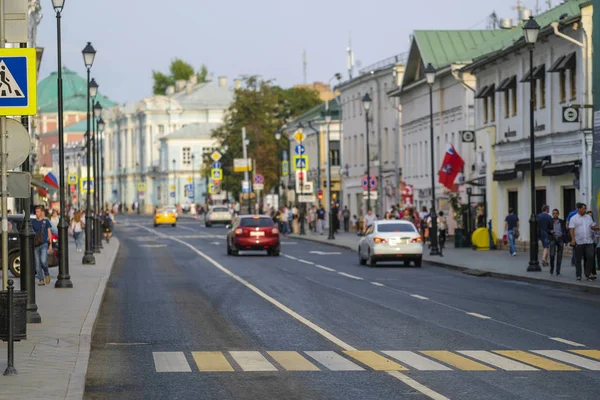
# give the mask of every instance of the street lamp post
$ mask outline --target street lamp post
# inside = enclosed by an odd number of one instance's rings
[[[302,201],[300,209],[299,214],[300,235],[306,235],[305,229],[306,207],[306,203]],[[304,187],[304,176],[303,165],[301,162],[300,167],[300,181],[301,195]],[[298,128],[299,133],[303,133],[303,129],[304,127],[302,123],[299,123]],[[302,146],[302,140],[299,145]]]
[[[528,272],[539,272],[542,270],[539,263],[538,256],[538,243],[537,232],[538,220],[536,212],[536,196],[535,173],[535,143],[534,108],[534,104],[535,92],[533,70],[533,53],[540,29],[539,25],[532,16],[523,27],[525,40],[529,46],[530,73],[529,77],[530,89],[530,165],[530,176],[531,216],[529,221],[530,225],[530,260],[527,269]]]
[[[177,197],[178,193],[177,188],[177,178],[175,168],[176,170],[176,160],[174,159],[172,160],[173,168],[173,178],[174,180],[173,185],[175,194],[174,199],[175,207],[177,204]]]
[[[99,139],[98,121],[102,113],[102,107],[98,101],[95,101],[93,108],[94,120],[93,118],[94,126],[94,143],[93,141],[94,149],[94,191],[95,225],[96,230],[95,235],[94,252],[99,253],[103,249],[102,242],[101,226],[99,213],[102,213],[102,207],[100,203],[99,186],[100,167],[99,146],[100,146]],[[97,96],[97,88],[95,93]]]
[[[105,189],[104,172],[104,133],[105,123],[102,117],[100,117],[97,122],[97,125],[100,138],[100,181],[101,183],[99,195],[100,195],[100,200],[101,210],[105,209],[104,208],[104,199],[105,201],[104,194]]]
[[[332,114],[328,107],[329,104],[327,102],[327,108],[325,112],[325,117],[327,137],[326,139],[327,141],[327,181],[329,208],[329,225],[328,240],[335,240],[334,227],[334,220],[333,207],[332,192],[331,169],[331,164],[330,135],[330,125],[332,118]]]
[[[91,201],[90,185],[91,167],[91,151],[90,144],[91,146],[90,105],[91,91],[90,84],[90,71],[94,61],[96,51],[89,41],[82,52],[87,72],[87,141],[86,145],[87,165],[87,176],[88,184],[86,196],[86,222],[85,227],[86,231],[85,235],[85,252],[82,261],[83,265],[91,265],[95,264],[95,259],[92,247],[92,230],[93,218],[90,207]]]
[[[435,167],[434,136],[433,113],[433,85],[435,81],[436,71],[432,64],[430,62],[425,69],[425,74],[426,80],[429,86],[430,123],[430,146],[431,168],[431,181],[432,201],[432,205],[430,213],[431,225],[429,235],[431,246],[430,251],[430,255],[440,255],[438,246],[437,229],[436,199],[435,182]]]
[[[68,224],[66,218],[65,210],[67,206],[65,180],[65,164],[64,141],[63,99],[62,70],[61,15],[64,4],[64,0],[53,0],[53,6],[56,12],[57,26],[57,49],[58,71],[57,83],[58,95],[58,122],[59,160],[60,216],[58,228],[59,238],[59,271],[55,287],[58,288],[72,288],[73,284],[70,278],[68,252]],[[24,210],[24,214],[30,215],[30,210]],[[26,268],[31,265],[25,264]],[[27,272],[31,273],[31,270]]]
[[[281,201],[281,192],[280,194],[281,179],[282,157],[282,153],[280,147],[280,141],[282,137],[282,134],[281,129],[277,128],[275,135],[275,139],[277,140],[278,148],[278,152],[277,150],[278,155],[277,180],[277,190],[278,200],[277,209],[279,209]]]
[[[224,167],[223,169],[223,183],[221,186],[221,191],[225,190],[225,197],[224,204],[229,202],[228,193],[226,188],[227,186],[227,175]],[[229,149],[229,145],[227,142],[223,142],[222,146],[221,147],[221,151],[223,155],[227,153]]]
[[[369,93],[366,93],[362,100],[365,113],[366,133],[365,131],[366,139],[366,147],[367,179],[367,213],[371,208],[371,186],[370,163],[370,158],[369,135],[369,109],[370,111],[372,101]]]
[[[191,166],[192,172],[191,170],[192,178],[192,190],[194,202],[196,201],[196,186],[194,169],[195,165],[195,155],[193,154],[191,154]]]

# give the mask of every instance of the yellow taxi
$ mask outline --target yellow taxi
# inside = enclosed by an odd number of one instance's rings
[[[153,220],[154,224],[154,227],[157,227],[159,225],[171,225],[175,228],[177,221],[177,212],[175,207],[164,207],[157,209]]]

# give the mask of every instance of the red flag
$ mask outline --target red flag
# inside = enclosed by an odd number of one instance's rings
[[[458,174],[464,166],[464,161],[458,154],[455,149],[453,145],[451,145],[446,152],[441,168],[439,172],[439,182],[448,188],[451,189]]]

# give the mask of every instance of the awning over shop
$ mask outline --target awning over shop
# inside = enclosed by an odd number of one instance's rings
[[[494,171],[493,176],[493,180],[496,181],[508,181],[515,180],[517,177],[517,171],[514,169],[507,169],[505,170],[498,170]]]
[[[581,167],[581,163],[580,159],[575,161],[572,161],[552,164],[552,163],[547,164],[543,166],[542,171],[542,176],[556,176],[565,175],[571,173],[577,173]]]
[[[515,164],[515,171],[528,171],[530,168],[530,158],[518,160]],[[536,157],[534,161],[534,169],[540,169],[545,165],[551,162],[551,156],[543,156],[541,157]]]

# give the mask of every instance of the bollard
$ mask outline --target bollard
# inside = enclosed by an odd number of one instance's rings
[[[8,351],[8,356],[7,367],[4,372],[4,376],[12,375],[16,375],[17,371],[14,366],[14,325],[13,302],[14,289],[13,285],[14,283],[12,279],[8,279],[8,294],[7,309],[8,331],[8,343],[7,347]]]

